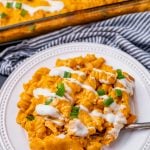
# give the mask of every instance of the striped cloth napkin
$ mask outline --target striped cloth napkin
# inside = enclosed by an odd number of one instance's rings
[[[0,74],[4,75],[8,75],[24,60],[34,54],[41,51],[53,46],[65,43],[74,42],[80,42],[82,41],[98,43],[109,45],[113,47],[116,47],[132,56],[140,62],[150,71],[150,12],[146,12],[142,13],[138,13],[121,16],[99,22],[71,27],[69,27],[41,36],[29,40],[25,40],[21,43],[16,46],[9,47],[0,53]]]

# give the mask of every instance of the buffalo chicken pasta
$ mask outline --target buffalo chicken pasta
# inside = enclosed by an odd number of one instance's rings
[[[133,123],[136,121],[136,116],[132,114],[130,105],[134,92],[134,78],[127,73],[120,69],[115,69],[111,66],[106,64],[105,58],[97,57],[92,54],[86,54],[88,55],[66,59],[57,59],[55,67],[50,69],[46,67],[38,69],[33,76],[32,79],[23,85],[24,90],[21,94],[18,104],[19,111],[17,117],[17,123],[21,125],[27,132],[31,150],[101,150],[104,146],[108,146],[117,139],[120,131],[125,125]]]
[[[125,1],[127,0],[0,0],[0,26],[5,26],[14,24],[22,22],[27,21],[33,20],[49,16],[52,16],[60,14],[84,9],[93,7],[106,5],[119,2]]]

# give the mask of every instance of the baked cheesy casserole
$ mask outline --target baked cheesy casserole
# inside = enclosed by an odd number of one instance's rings
[[[111,66],[107,65],[104,58],[96,56],[92,54],[88,54],[84,58],[83,56],[63,60],[59,58],[56,62],[56,67],[51,69],[47,68],[41,68],[35,72],[31,80],[23,86],[24,90],[21,94],[18,104],[19,112],[17,118],[17,123],[19,124],[27,131],[31,150],[100,150],[105,146],[109,146],[109,144],[116,140],[120,131],[124,126],[135,122],[136,118],[132,113],[130,104],[134,93],[134,78],[120,69],[115,69]]]
[[[63,13],[69,12],[77,10],[80,10],[93,7],[106,5],[123,1],[127,1],[125,0],[1,0],[0,3],[0,26],[5,26],[22,22],[32,20],[49,16],[57,15]]]

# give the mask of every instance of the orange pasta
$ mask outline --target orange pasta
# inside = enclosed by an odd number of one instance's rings
[[[132,114],[130,106],[130,99],[132,98],[134,89],[134,78],[120,69],[116,69],[106,64],[105,59],[101,57],[99,58],[91,54],[89,54],[84,57],[77,57],[64,60],[58,59],[56,62],[56,67],[50,69],[48,68],[41,68],[37,71],[35,73],[30,81],[24,85],[24,90],[20,97],[18,104],[19,109],[20,109],[17,117],[17,121],[28,133],[31,150],[81,150],[85,149],[90,150],[100,150],[103,146],[108,145],[117,139],[120,131],[125,125],[133,123],[136,121],[136,116]]]

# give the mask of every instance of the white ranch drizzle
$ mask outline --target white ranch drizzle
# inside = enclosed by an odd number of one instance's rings
[[[51,76],[59,76],[63,78],[64,76],[64,74],[66,71],[71,73],[78,74],[80,76],[85,76],[86,74],[85,73],[80,71],[76,71],[68,67],[62,66],[64,67],[56,67],[51,70],[49,74]]]
[[[66,135],[62,133],[62,134],[57,135],[58,138],[63,139],[67,136]]]
[[[119,83],[121,83],[124,87],[123,89],[124,89],[124,91],[125,91],[128,93],[132,96],[133,95],[133,91],[134,91],[134,82],[132,81],[131,80],[129,81],[126,78],[124,79],[117,80]],[[118,88],[117,86],[116,88]],[[125,88],[125,89],[124,89]]]
[[[110,75],[111,76],[115,77],[117,76],[112,73],[107,71],[94,68],[93,69],[94,71],[103,72]]]
[[[114,126],[115,127],[111,129],[108,133],[112,135],[116,138],[117,138],[120,131],[123,127],[125,123],[126,125],[127,121],[125,117],[122,113],[118,113],[115,119],[113,124]]]
[[[64,94],[64,95],[71,103],[72,105],[74,103],[74,99],[67,93]]]
[[[79,110],[82,110],[86,112],[89,112],[88,108],[84,107],[86,106],[81,105],[77,106],[81,109]]]
[[[33,7],[26,4],[22,3],[22,9],[24,9],[28,11],[30,15],[33,15],[36,11],[41,10],[51,12],[59,11],[63,9],[64,7],[64,3],[61,1],[46,0],[44,0],[48,2],[50,6],[41,6]],[[14,9],[15,7],[15,6],[17,2],[16,2],[12,0],[4,1],[4,0],[0,2],[5,6],[7,3],[8,2],[12,2],[13,4]]]
[[[94,90],[96,89],[92,89],[94,88],[90,86],[82,83],[77,80],[73,78],[66,78],[66,80],[76,84],[82,87],[83,88],[93,92],[93,93],[97,94],[98,93]]]
[[[93,117],[99,117],[103,118],[109,122],[112,123],[114,122],[115,116],[113,113],[103,114],[96,110],[94,110],[89,114]]]
[[[63,126],[64,124],[64,123],[57,120],[50,120],[50,121],[59,126]]]
[[[71,135],[73,135],[81,137],[86,137],[88,134],[88,128],[78,119],[74,119],[70,121],[68,127],[68,133]]]
[[[99,96],[99,98],[104,99],[108,99],[110,97],[107,95],[102,95],[104,96]]]
[[[127,123],[126,117],[124,115],[121,111],[127,106],[123,105],[118,105],[118,104],[114,102],[114,103],[111,104],[109,108],[108,106],[105,111],[104,109],[104,114],[103,114],[100,112],[96,110],[94,110],[89,114],[94,117],[99,117],[103,118],[108,121],[108,122],[113,123],[114,127],[109,131],[109,134],[111,134],[116,138],[118,135],[121,129],[124,125],[125,124]]]
[[[101,73],[103,72],[110,76],[111,77],[116,77],[116,75],[110,72],[109,72],[102,70],[94,68],[93,70]],[[108,78],[107,80],[101,79],[99,79],[99,82],[102,83],[106,84],[110,84],[108,80],[110,79]]]
[[[36,105],[36,106],[35,110],[37,114],[44,116],[48,115],[46,116],[48,116],[62,120],[63,120],[63,118],[59,112],[58,109],[57,109],[54,107],[49,105],[40,104]]]
[[[119,87],[115,87],[114,90],[116,89],[127,92],[128,94],[128,90],[124,88]]]
[[[48,121],[50,121],[59,126],[63,126],[64,124],[65,123],[59,120],[55,120],[47,117],[43,118]]]
[[[44,117],[44,118],[46,121],[50,121],[59,126],[63,126],[64,124],[64,122],[61,122],[64,120],[55,120],[48,117]]]
[[[35,98],[39,98],[40,94],[42,96],[48,97],[57,98],[60,100],[63,100],[70,101],[70,99],[66,99],[65,97],[61,97],[57,95],[55,95],[57,94],[52,92],[48,89],[44,88],[38,88],[34,90],[33,91],[33,95]]]

